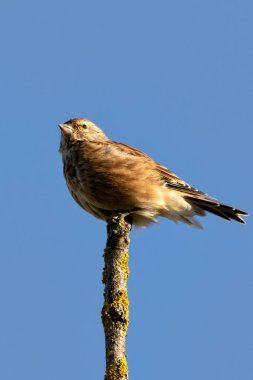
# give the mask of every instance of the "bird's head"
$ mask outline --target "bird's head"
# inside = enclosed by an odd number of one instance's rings
[[[68,140],[72,142],[79,141],[103,141],[108,139],[101,129],[95,125],[95,124],[88,120],[83,118],[75,118],[58,125],[61,130],[62,137],[64,140]]]

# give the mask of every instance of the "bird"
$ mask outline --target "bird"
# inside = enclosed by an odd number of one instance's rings
[[[202,226],[195,216],[203,216],[209,212],[229,221],[234,220],[241,223],[245,223],[243,216],[249,216],[246,212],[219,202],[205,193],[191,186],[164,166],[156,162],[145,153],[128,145],[109,139],[102,130],[90,120],[83,118],[74,118],[58,125],[61,131],[60,151],[63,162],[63,171],[69,191],[76,202],[86,211],[96,217],[105,221],[117,213],[128,213],[131,217],[131,223],[137,227],[145,227],[157,222],[157,217],[164,217],[176,222],[182,222],[201,230]]]

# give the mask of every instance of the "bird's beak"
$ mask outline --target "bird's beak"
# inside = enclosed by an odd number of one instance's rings
[[[68,135],[70,135],[72,132],[72,127],[70,125],[66,124],[59,124],[58,126],[61,130],[63,134]]]

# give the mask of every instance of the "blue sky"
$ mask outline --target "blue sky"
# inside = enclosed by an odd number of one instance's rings
[[[103,265],[102,254],[106,239],[106,226],[79,208],[68,194],[62,174],[61,158],[58,152],[60,134],[56,125],[70,118],[83,116],[96,122],[112,139],[124,142],[144,151],[193,185],[224,202],[252,213],[253,91],[252,2],[231,0],[197,1],[96,1],[39,1],[1,2],[1,108],[2,142],[0,151],[2,167],[1,195],[0,314],[0,378],[6,380],[37,380],[102,379],[104,372],[104,337],[100,318],[103,290],[101,279]],[[164,220],[158,225],[131,234],[129,294],[131,319],[127,347],[131,379],[216,380],[253,380],[253,308],[252,303],[253,281],[253,250],[252,217],[245,226],[227,222],[211,215],[201,220],[205,230],[200,231]]]

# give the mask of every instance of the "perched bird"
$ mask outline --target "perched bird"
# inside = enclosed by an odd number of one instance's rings
[[[61,136],[60,150],[63,159],[64,173],[68,188],[75,201],[84,209],[96,217],[105,220],[117,212],[127,212],[131,213],[133,224],[141,227],[156,222],[156,217],[164,217],[177,222],[183,222],[201,229],[201,225],[193,216],[204,216],[207,211],[228,220],[232,219],[244,224],[245,222],[240,215],[249,215],[245,212],[223,204],[211,198],[206,194],[192,187],[170,171],[165,167],[154,161],[146,154],[136,149],[124,144],[110,140],[99,127],[87,119],[76,118],[59,125]]]

